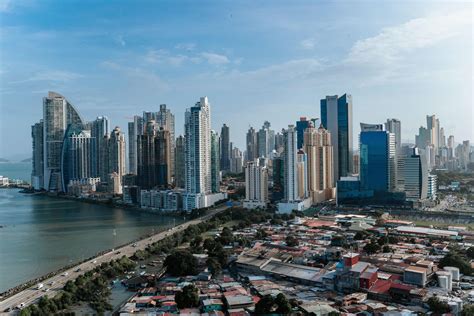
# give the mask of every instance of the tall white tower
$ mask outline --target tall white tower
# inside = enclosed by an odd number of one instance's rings
[[[291,202],[299,200],[298,191],[298,168],[297,145],[297,134],[294,125],[289,125],[288,128],[284,132],[284,154],[283,152],[284,160],[284,189],[285,191],[284,198],[286,202]]]
[[[211,124],[210,105],[207,97],[201,97],[200,101],[186,111],[185,116],[185,190],[189,193],[202,193],[206,194],[211,192],[212,179],[211,178],[211,130],[210,128]]]

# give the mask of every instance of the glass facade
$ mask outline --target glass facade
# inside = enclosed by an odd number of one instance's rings
[[[368,132],[361,132],[360,137],[360,176],[362,189],[378,191],[387,191],[389,187],[389,145],[387,137],[387,132],[383,131],[372,131]]]

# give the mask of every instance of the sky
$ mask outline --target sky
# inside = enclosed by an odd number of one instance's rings
[[[151,1],[0,0],[0,158],[23,159],[31,156],[31,125],[42,119],[42,99],[51,90],[66,96],[87,121],[105,115],[111,120],[111,126],[120,126],[125,132],[130,118],[145,111],[157,111],[160,104],[166,103],[176,116],[176,135],[183,133],[184,112],[203,96],[208,96],[212,112],[212,127],[219,132],[223,122],[230,126],[231,141],[244,150],[246,132],[250,125],[259,129],[267,119],[276,131],[295,123],[302,115],[311,118],[320,116],[320,100],[328,95],[352,94],[354,134],[360,133],[359,122],[382,123],[388,118],[399,118],[402,123],[402,140],[413,140],[420,126],[426,124],[426,115],[436,114],[447,135],[454,135],[457,142],[467,139],[474,140],[473,63],[473,2],[441,1]]]

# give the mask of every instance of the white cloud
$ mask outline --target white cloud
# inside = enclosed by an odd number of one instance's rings
[[[435,14],[420,18],[413,19],[403,24],[392,27],[384,28],[378,35],[357,41],[352,47],[346,61],[353,63],[384,64],[389,64],[400,59],[402,55],[410,52],[416,49],[427,47],[457,35],[463,28],[470,23],[471,19],[470,15],[468,11],[458,11],[444,14]]]
[[[0,0],[0,12],[9,12],[11,10],[12,6],[12,1],[10,0]]]
[[[209,64],[216,65],[221,65],[229,63],[231,61],[224,55],[222,55],[214,53],[207,52],[203,52],[202,54],[201,52],[201,56],[206,59]]]
[[[301,48],[309,50],[313,49],[315,46],[316,42],[314,38],[309,38],[301,41],[300,44]]]
[[[9,83],[13,84],[29,82],[36,81],[62,82],[67,82],[84,77],[80,74],[72,72],[59,70],[46,70],[33,73],[31,76],[25,79],[16,81],[12,81]]]
[[[115,41],[120,45],[123,47],[126,46],[126,42],[123,37],[122,35],[119,35],[115,37]]]
[[[181,54],[174,55],[170,54],[167,50],[161,49],[159,50],[150,50],[144,57],[145,61],[151,64],[165,64],[175,66],[179,66],[186,62],[199,63],[200,59],[197,57],[192,57]]]
[[[195,49],[196,45],[197,44],[191,43],[180,43],[175,46],[176,49],[180,49],[188,51],[193,51]]]

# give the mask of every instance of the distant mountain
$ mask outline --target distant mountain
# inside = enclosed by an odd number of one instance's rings
[[[32,158],[27,158],[20,161],[22,163],[27,163],[32,162]]]
[[[9,160],[4,158],[0,158],[0,163],[7,163],[11,161]]]

